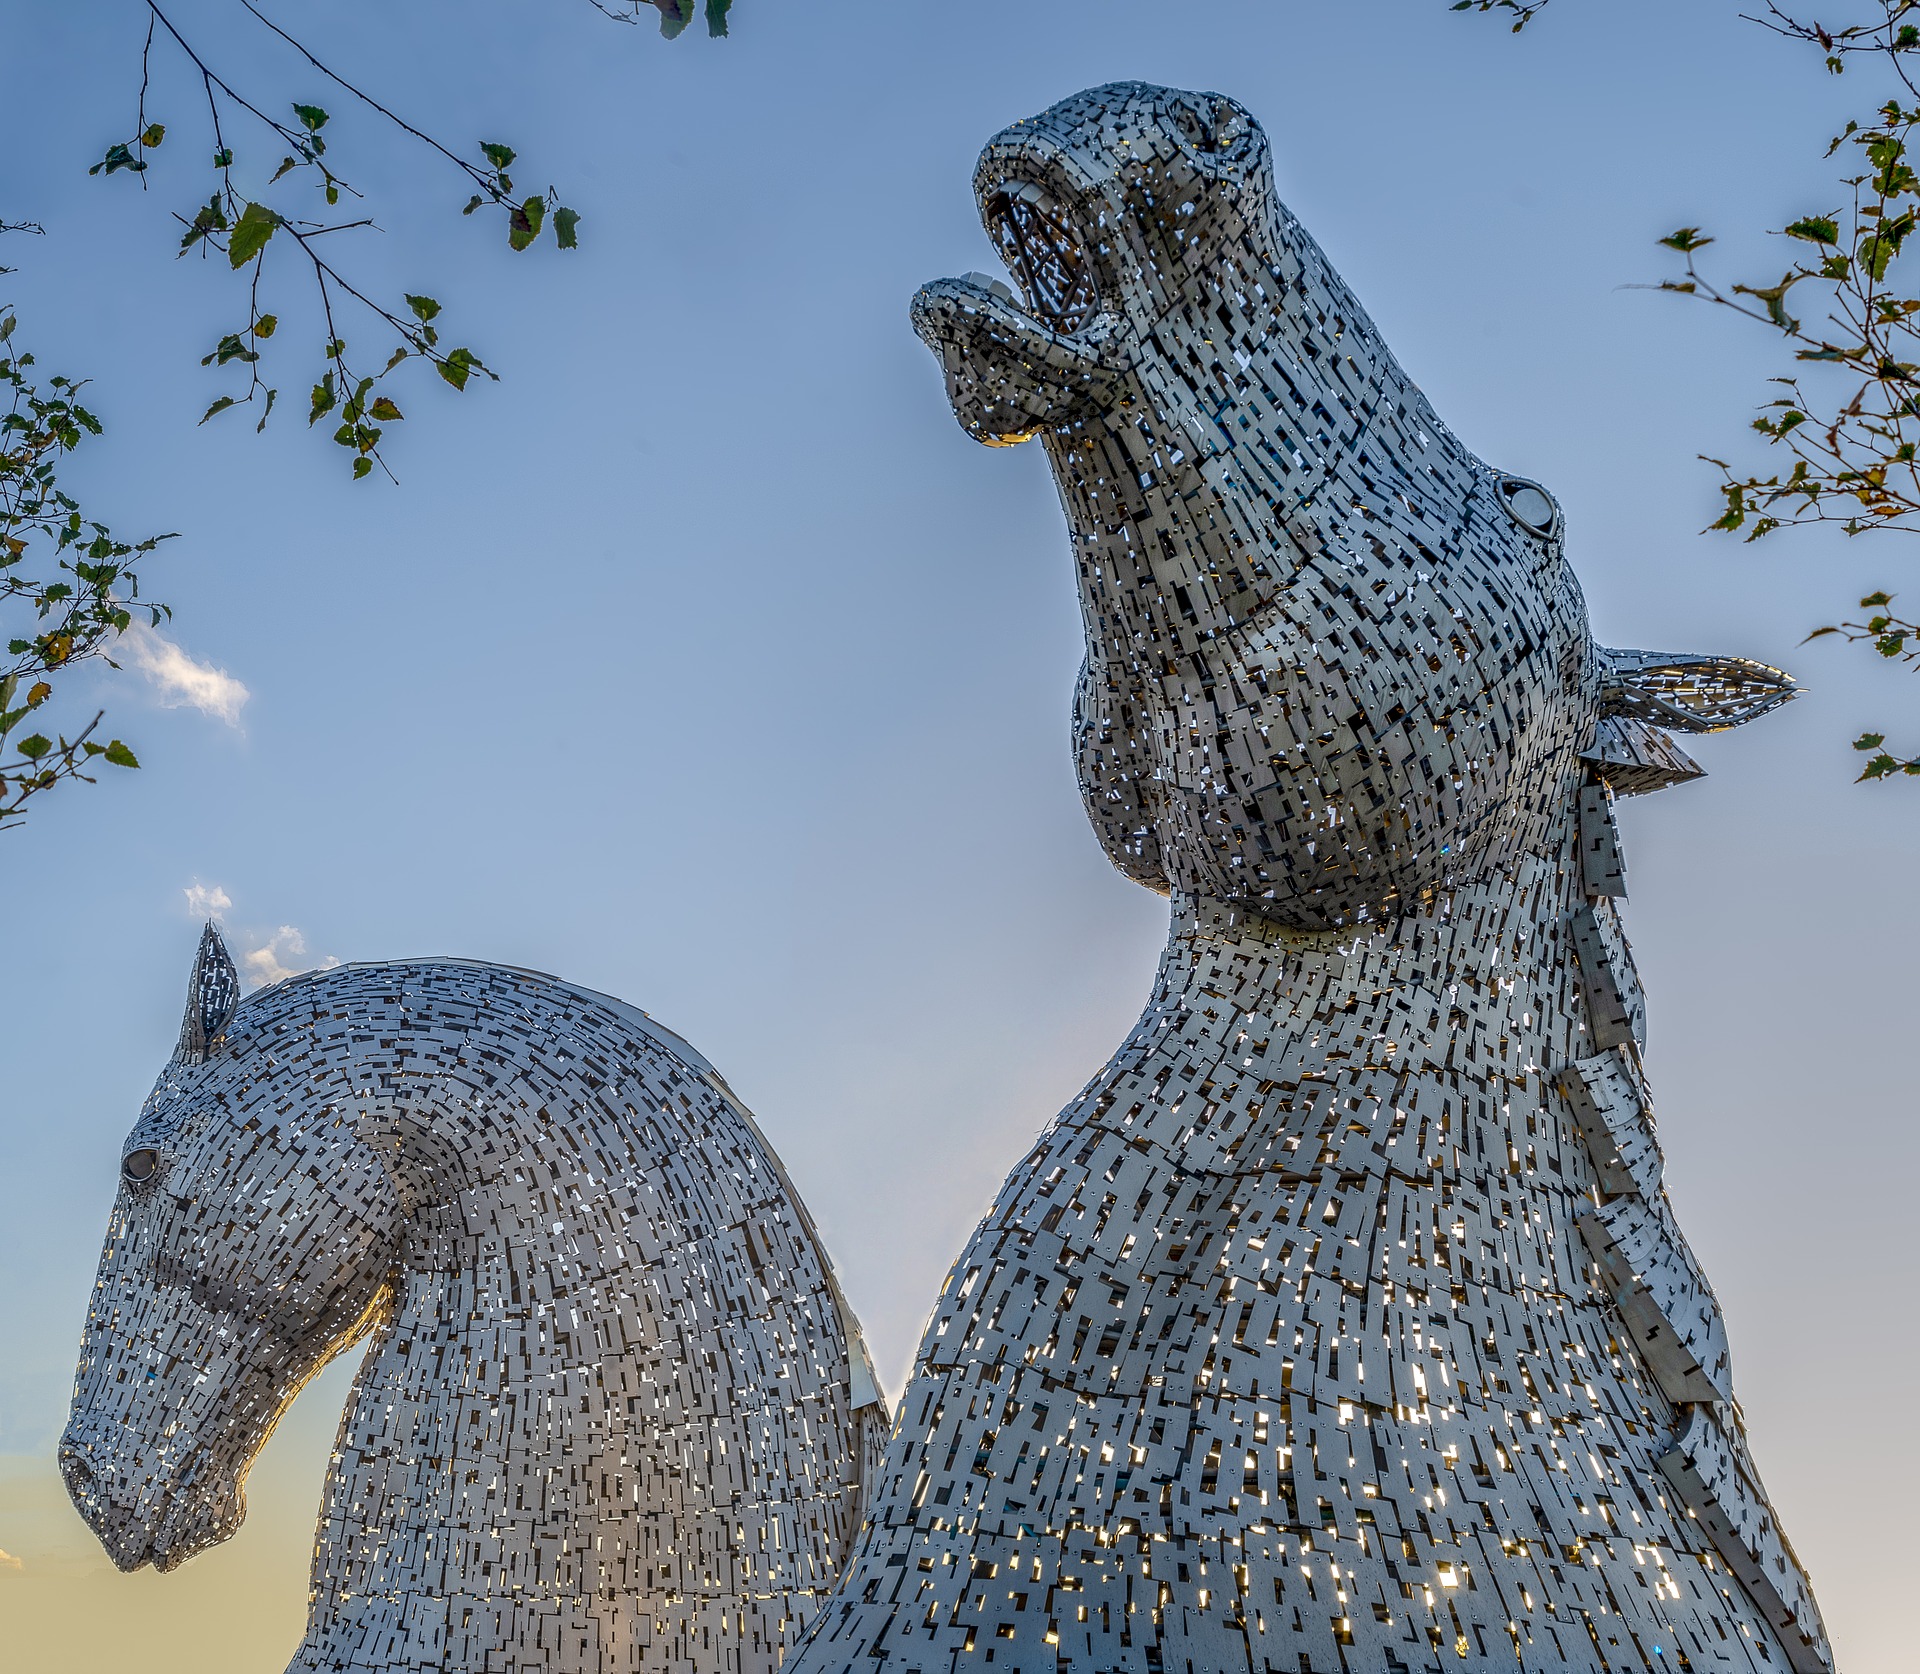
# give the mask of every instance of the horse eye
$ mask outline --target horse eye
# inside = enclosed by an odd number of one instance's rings
[[[142,1148],[129,1152],[122,1160],[122,1175],[128,1182],[138,1184],[150,1180],[156,1171],[159,1160],[158,1152],[152,1149]]]
[[[1548,536],[1553,533],[1557,512],[1556,505],[1549,495],[1536,484],[1520,479],[1508,479],[1501,484],[1501,495],[1508,512],[1525,528],[1536,535]]]

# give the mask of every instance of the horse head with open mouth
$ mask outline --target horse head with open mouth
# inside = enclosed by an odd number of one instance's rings
[[[1226,97],[1122,82],[1070,97],[991,139],[973,176],[979,211],[1016,284],[974,274],[924,285],[912,307],[963,429],[993,446],[1040,439],[1066,514],[1086,637],[1073,726],[1079,780],[1097,836],[1122,872],[1174,900],[1159,978],[1133,1033],[1014,1165],[935,1303],[854,1562],[787,1674],[1007,1668],[1432,1671],[1451,1666],[1830,1670],[1821,1617],[1747,1455],[1718,1305],[1668,1205],[1643,1064],[1644,1009],[1616,902],[1625,892],[1612,801],[1699,774],[1669,735],[1739,725],[1793,695],[1786,675],[1740,658],[1615,651],[1595,644],[1550,492],[1476,457],[1440,421],[1315,243],[1276,197],[1268,142],[1244,107]]]
[[[869,1453],[886,1422],[864,1350],[803,1204],[753,1120],[701,1055],[632,1007],[531,972],[456,960],[349,966],[290,979],[241,1003],[234,967],[210,925],[200,946],[179,1045],[128,1137],[59,1460],[73,1499],[119,1567],[172,1569],[240,1526],[248,1468],[301,1386],[334,1356],[373,1334],[345,1413],[322,1509],[308,1634],[293,1669],[453,1667],[708,1669],[771,1670],[835,1581],[860,1515]]]
[[[1267,137],[1234,99],[1129,83],[1089,89],[1005,130],[984,148],[973,181],[984,224],[1025,295],[978,273],[926,284],[913,301],[914,326],[940,361],[960,425],[990,446],[1039,438],[1050,460],[1073,542],[1087,641],[1074,718],[1079,777],[1095,829],[1119,869],[1150,887],[1302,929],[1378,922],[1552,847],[1593,752],[1609,757],[1615,790],[1646,790],[1699,773],[1649,722],[1701,732],[1756,718],[1793,694],[1781,672],[1743,659],[1614,652],[1594,645],[1552,495],[1475,457],[1440,421],[1312,238],[1277,198]]]

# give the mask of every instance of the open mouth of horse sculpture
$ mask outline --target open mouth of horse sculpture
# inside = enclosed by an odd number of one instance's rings
[[[1040,187],[1007,180],[991,195],[986,212],[989,228],[1009,270],[1015,275],[1033,314],[1056,332],[1069,336],[1080,331],[1093,317],[1099,301],[1086,246],[1076,232],[1069,213],[1061,209]]]

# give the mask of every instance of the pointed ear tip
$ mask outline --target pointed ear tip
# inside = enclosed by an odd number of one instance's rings
[[[194,1062],[204,1061],[221,1041],[239,1002],[239,980],[236,968],[215,923],[210,919],[205,925],[195,954],[186,1008],[175,1056]]]

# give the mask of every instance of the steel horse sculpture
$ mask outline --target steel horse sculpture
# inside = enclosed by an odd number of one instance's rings
[[[1738,725],[1792,695],[1780,672],[1739,660],[1610,651],[1594,645],[1550,494],[1477,460],[1441,423],[1306,232],[1276,199],[1265,136],[1232,99],[1126,83],[1081,93],[992,140],[973,180],[984,221],[1025,295],[975,275],[925,286],[913,307],[964,429],[989,445],[1041,439],[1068,518],[1087,638],[1075,718],[1079,777],[1094,828],[1122,872],[1172,897],[1172,929],[1150,1003],[1130,1037],[1013,1171],[952,1272],[928,1326],[855,1561],[791,1667],[806,1674],[995,1668],[1373,1674],[1417,1668],[1825,1670],[1831,1663],[1817,1610],[1748,1460],[1717,1306],[1669,1212],[1640,1061],[1642,999],[1613,903],[1624,892],[1611,800],[1698,774],[1667,733]]]
[[[938,1297],[890,1439],[852,1319],[781,1167],[711,1066],[638,1012],[531,974],[457,962],[357,967],[292,980],[240,1006],[218,941],[204,943],[181,1046],[129,1140],[62,1458],[76,1499],[120,1563],[169,1566],[233,1529],[245,1466],[305,1375],[372,1329],[323,1512],[311,1626],[294,1671],[467,1669],[949,1674],[961,1667],[1193,1674],[1407,1674],[1453,1667],[1824,1674],[1833,1666],[1817,1608],[1748,1457],[1718,1306],[1671,1214],[1641,1060],[1645,1008],[1615,904],[1625,891],[1613,802],[1699,775],[1672,735],[1740,725],[1794,695],[1786,675],[1743,659],[1606,650],[1593,642],[1551,494],[1477,460],[1441,424],[1313,242],[1276,199],[1264,134],[1231,99],[1127,83],[1083,92],[992,141],[974,179],[983,219],[1022,289],[975,275],[925,286],[913,308],[963,427],[995,446],[1040,438],[1067,512],[1087,631],[1073,727],[1092,824],[1119,869],[1172,899],[1170,941],[1133,1034],[1012,1171]]]
[[[202,941],[180,1043],[128,1139],[60,1461],[74,1499],[119,1566],[170,1569],[239,1526],[246,1469],[299,1386],[333,1356],[373,1334],[342,1422],[321,1512],[308,1631],[289,1674],[416,1669],[771,1671],[831,1590],[858,1526],[865,1471],[887,1422],[860,1339],[802,1204],[752,1118],[700,1054],[632,1007],[532,972],[462,961],[367,964],[296,977],[239,1003],[235,972],[211,925]]]

